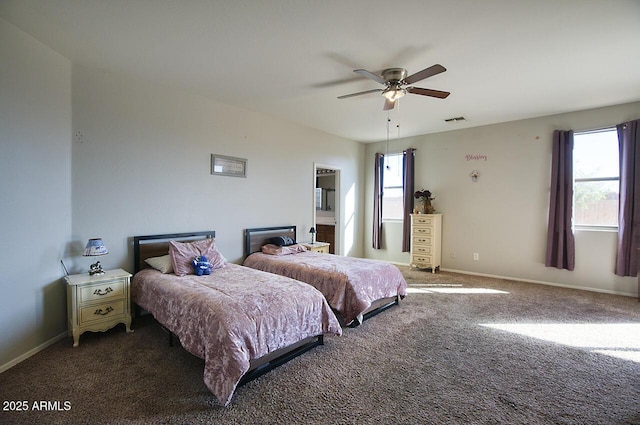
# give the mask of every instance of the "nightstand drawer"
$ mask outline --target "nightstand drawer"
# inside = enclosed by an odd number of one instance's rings
[[[125,312],[125,303],[123,299],[115,301],[84,307],[80,309],[80,325],[94,321],[102,320],[124,314]]]
[[[90,301],[115,299],[124,297],[125,293],[125,283],[120,279],[120,280],[99,284],[79,287],[79,303],[85,303]]]

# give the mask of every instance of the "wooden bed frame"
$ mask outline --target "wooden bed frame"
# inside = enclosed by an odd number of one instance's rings
[[[215,231],[199,231],[197,232],[135,236],[133,237],[134,259],[134,267],[135,273],[150,267],[145,261],[148,258],[167,255],[169,247],[169,240],[186,241],[191,241],[211,238],[215,238]],[[273,369],[287,362],[319,345],[323,345],[324,341],[322,333],[320,335],[309,337],[289,346],[275,351],[257,359],[250,360],[250,368],[240,380],[238,386],[243,385],[250,381],[259,377]],[[170,336],[170,345],[173,345],[173,339],[174,335],[169,332]],[[138,313],[140,309],[139,306],[135,306]]]
[[[268,239],[277,236],[289,236],[296,242],[296,225],[289,226],[281,226],[257,228],[251,228],[245,229],[245,258],[255,252],[260,252],[263,245],[268,243]],[[399,304],[400,296],[393,296],[384,298],[374,301],[370,307],[363,313],[363,321],[368,319],[394,306]],[[331,307],[343,328],[345,324],[341,314]],[[356,320],[350,327],[355,327],[359,325]]]

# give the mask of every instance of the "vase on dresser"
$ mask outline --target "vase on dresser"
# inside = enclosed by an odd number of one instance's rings
[[[419,213],[422,214],[434,214],[435,212],[435,208],[431,205],[431,200],[428,199],[421,202],[420,205]]]

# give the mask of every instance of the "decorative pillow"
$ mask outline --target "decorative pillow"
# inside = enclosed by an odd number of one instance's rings
[[[295,242],[291,237],[287,236],[276,236],[278,237],[273,237],[268,239],[268,242],[277,246],[288,246],[293,245],[296,243]]]
[[[168,254],[163,256],[147,258],[145,261],[148,265],[162,273],[166,274],[173,273],[173,267],[171,258]]]
[[[295,254],[301,252],[307,251],[307,249],[304,245],[298,244],[291,245],[287,246],[282,246],[280,247],[276,245],[272,244],[268,244],[261,247],[262,252],[266,254],[279,256],[282,255],[286,255]]]
[[[221,253],[216,248],[214,238],[185,243],[173,241],[169,241],[169,255],[171,256],[174,272],[178,276],[183,276],[189,274],[193,274],[193,268],[192,261],[197,257],[202,255],[207,257],[211,265],[211,270],[224,267],[227,261]]]

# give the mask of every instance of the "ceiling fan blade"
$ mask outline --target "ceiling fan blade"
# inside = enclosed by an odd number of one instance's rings
[[[383,109],[384,111],[394,109],[395,105],[395,101],[387,99],[385,99],[385,103]]]
[[[416,82],[424,79],[438,74],[446,71],[446,68],[439,64],[437,64],[432,66],[409,76],[404,79],[404,84],[412,84]]]
[[[416,87],[409,87],[405,90],[412,94],[416,94],[444,99],[450,95],[450,92],[441,91],[437,90],[420,88]]]
[[[338,99],[343,99],[357,96],[371,93],[384,91],[382,90],[384,89],[375,89],[371,90],[360,92],[350,94],[346,95],[338,96]]]
[[[386,84],[386,81],[380,76],[369,71],[362,69],[357,69],[353,71],[353,72],[357,73],[363,76],[373,80],[381,84]]]

